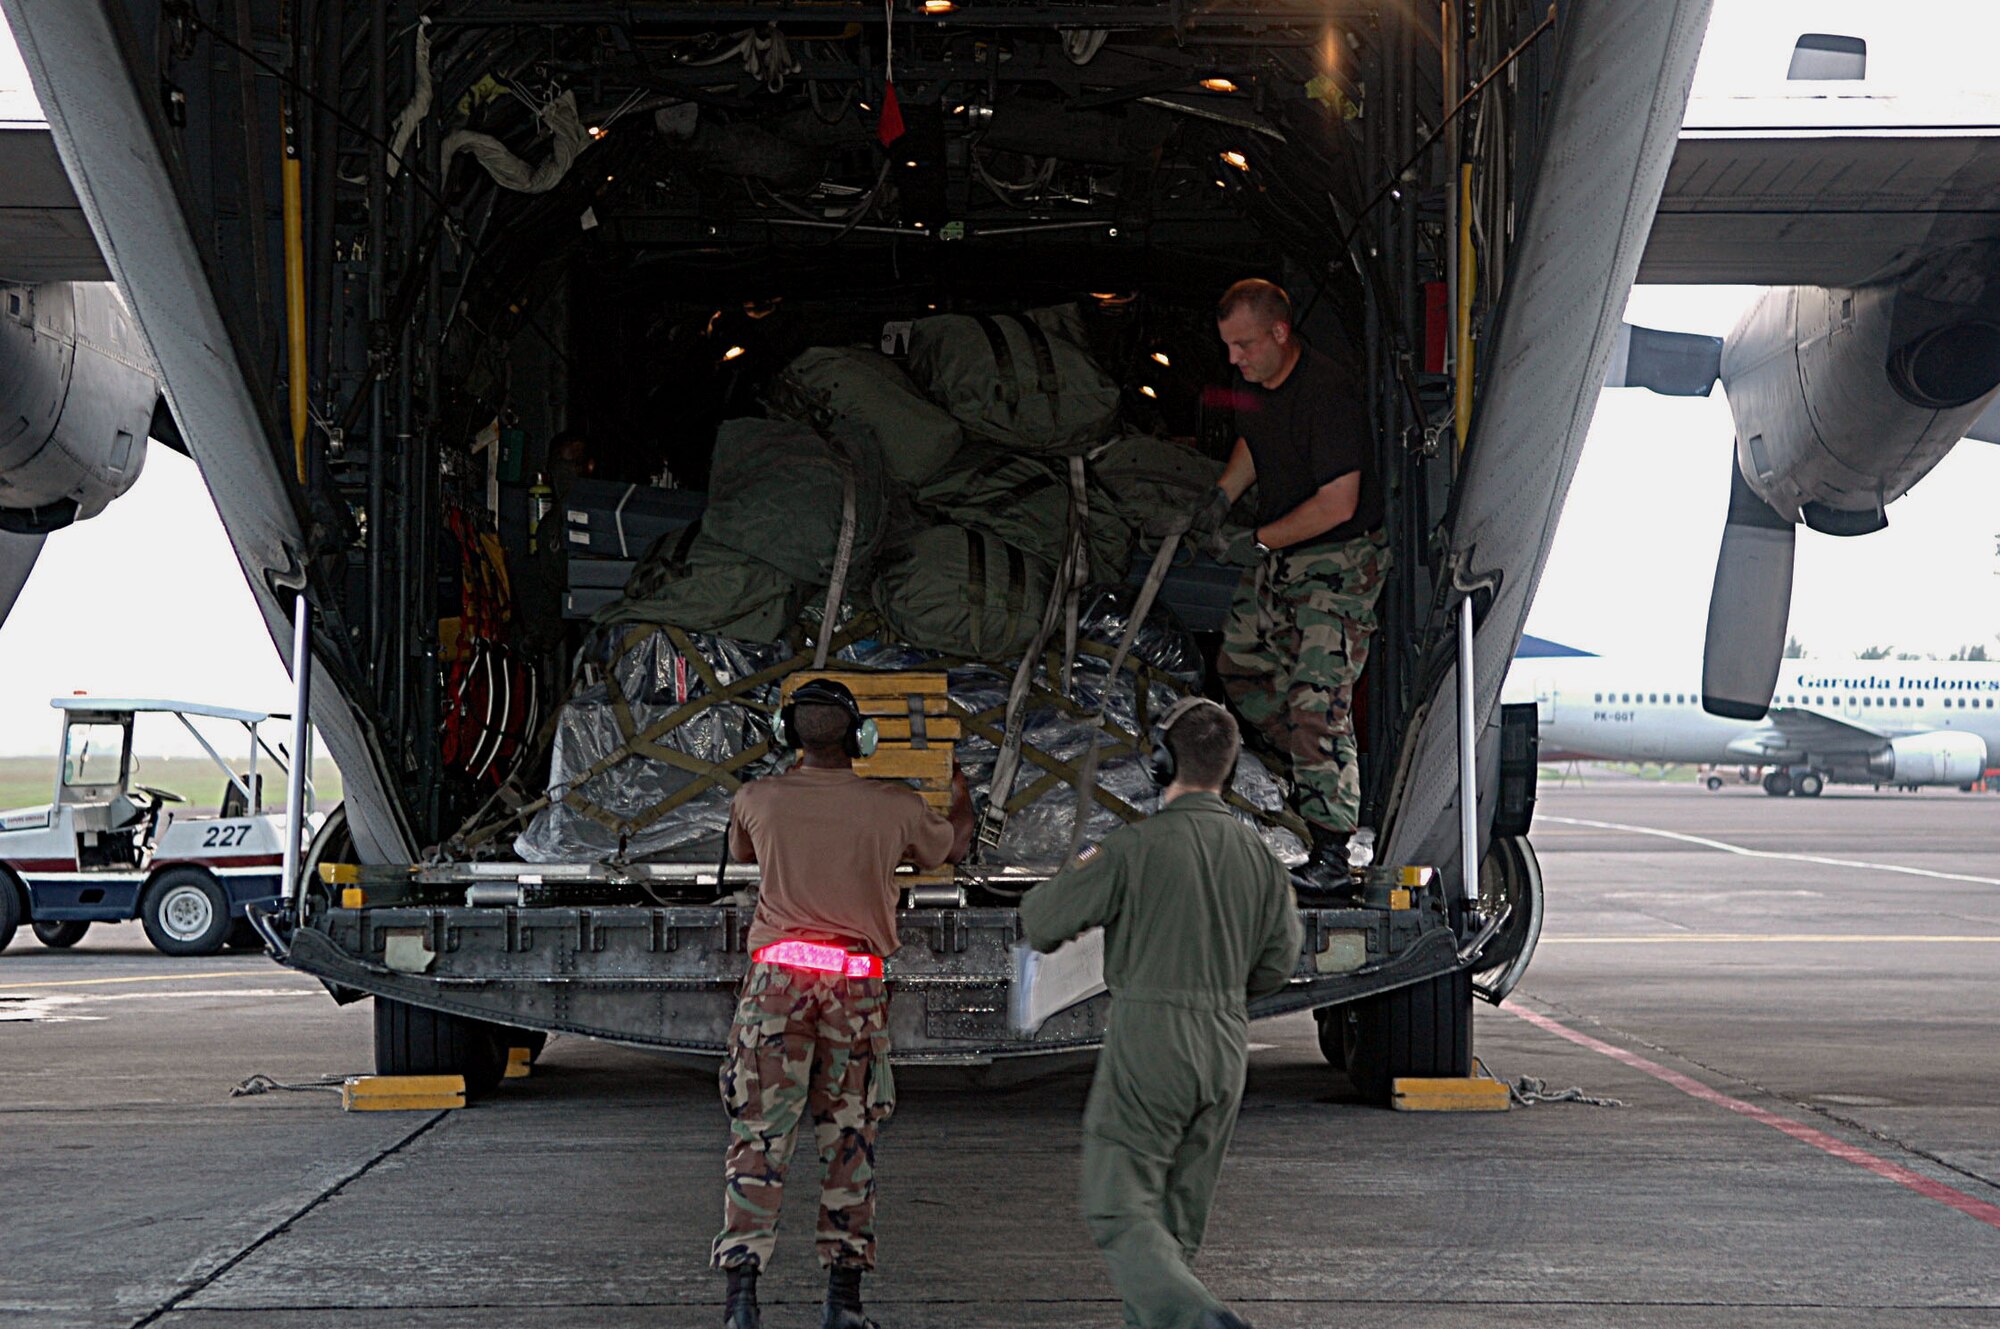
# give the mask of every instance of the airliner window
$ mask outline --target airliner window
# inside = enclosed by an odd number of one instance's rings
[[[1631,694],[1622,694],[1622,704],[1628,704],[1632,701]]]
[[[1659,699],[1657,694],[1649,694],[1647,699],[1650,704],[1657,704]]]
[[[1806,33],[1798,39],[1788,68],[1787,79],[1793,81],[1860,80],[1866,77],[1866,41],[1860,38],[1838,34]]]

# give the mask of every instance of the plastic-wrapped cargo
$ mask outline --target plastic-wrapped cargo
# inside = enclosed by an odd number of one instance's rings
[[[551,802],[516,840],[516,852],[529,862],[660,859],[709,863],[718,858],[728,813],[727,796],[706,770],[722,766],[731,779],[757,778],[778,770],[780,759],[769,751],[769,714],[789,658],[786,649],[663,630],[609,635],[607,649],[615,652],[605,681],[580,690],[563,709],[553,758]],[[1172,614],[1156,606],[1139,632],[1120,678],[1112,681],[1108,668],[1137,592],[1125,586],[1091,590],[1079,619],[1079,650],[1065,696],[1052,659],[1036,670],[1022,712],[1023,764],[1008,797],[1013,807],[1001,840],[981,855],[987,864],[1048,868],[1058,865],[1069,847],[1078,803],[1075,782],[1094,733],[1100,746],[1099,791],[1086,823],[1084,839],[1098,840],[1126,821],[1156,812],[1159,798],[1142,754],[1152,726],[1180,698],[1200,683],[1203,667],[1199,648]],[[964,732],[955,749],[981,812],[990,798],[1013,669],[1004,661],[974,662],[876,635],[852,642],[831,657],[837,668],[889,669],[947,668],[952,707],[963,717]],[[1243,814],[1282,860],[1294,865],[1304,860],[1305,844],[1286,826],[1283,792],[1253,754],[1243,754],[1233,788]],[[656,742],[697,760],[687,765],[625,752],[632,740],[713,692],[703,667],[721,689],[764,672],[773,676],[736,697],[696,710]],[[618,716],[621,697],[631,718],[628,730]]]
[[[949,413],[925,397],[899,365],[879,352],[859,347],[813,347],[801,353],[782,370],[769,390],[772,413],[809,424],[822,433],[843,438],[861,434],[878,448],[891,479],[910,486],[921,485],[949,461],[963,442],[963,429]]]
[[[1102,442],[1111,428],[1122,400],[1121,386],[1092,359],[1078,309],[1073,304],[1027,311],[1019,315],[941,315],[915,321],[910,335],[910,375],[971,433],[1022,450],[1060,455],[1082,454]]]
[[[677,712],[786,658],[786,648],[747,643],[709,634],[610,631],[599,641],[609,657],[605,681],[581,688],[562,706],[551,756],[550,801],[514,840],[515,852],[527,863],[662,859],[717,862],[729,816],[729,790],[716,771],[735,781],[777,769],[769,750],[767,708],[775,702],[775,681],[700,708],[649,742],[634,744]],[[685,765],[646,753],[645,746],[657,746],[693,759]],[[680,634],[688,650],[674,644]]]

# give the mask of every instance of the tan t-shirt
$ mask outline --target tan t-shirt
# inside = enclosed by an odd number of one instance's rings
[[[864,779],[850,770],[800,767],[778,776],[750,781],[734,794],[729,831],[730,855],[740,861],[754,857],[761,869],[762,883],[749,938],[750,950],[787,937],[861,946],[884,958],[897,949],[895,867],[906,858],[926,869],[943,864],[955,841],[952,823],[931,810],[916,791],[899,783]]]

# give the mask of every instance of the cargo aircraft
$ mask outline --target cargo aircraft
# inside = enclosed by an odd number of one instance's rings
[[[1295,986],[1266,1010],[1317,1009],[1327,1052],[1370,1081],[1468,1066],[1472,974],[1502,997],[1531,953],[1539,879],[1501,754],[1500,693],[1597,398],[1622,341],[1619,314],[1633,280],[1790,284],[1763,348],[1813,368],[1756,437],[1774,476],[1830,446],[1807,426],[1854,395],[1930,413],[1914,458],[1987,396],[1976,288],[1995,202],[1985,130],[1867,114],[1824,136],[1825,113],[1872,99],[1882,57],[1923,25],[1872,6],[1797,6],[1770,37],[1771,92],[1682,135],[1709,0],[1223,0],[1197,5],[927,1],[752,5],[700,0],[597,5],[494,0],[212,7],[133,0],[3,1],[95,250],[47,282],[113,275],[274,637],[310,689],[311,719],[345,775],[346,797],[306,864],[443,865],[435,894],[333,896],[310,871],[268,940],[344,999],[375,996],[380,1048],[487,1046],[494,1028],[568,1029],[652,1045],[711,1048],[727,1014],[734,913],[721,905],[602,911],[623,865],[579,865],[571,886],[513,878],[502,894],[539,927],[472,903],[509,865],[465,857],[454,837],[481,809],[522,797],[463,761],[487,739],[449,682],[486,543],[459,538],[472,512],[511,561],[531,558],[531,476],[551,469],[550,437],[587,427],[608,470],[699,476],[716,419],[751,412],[759,386],[796,348],[833,338],[875,344],[899,319],[1083,299],[1136,428],[1226,449],[1230,424],[1205,389],[1227,379],[1213,336],[1214,293],[1250,270],[1286,281],[1307,337],[1356,352],[1376,429],[1394,565],[1366,685],[1364,807],[1387,862],[1440,868],[1424,909],[1319,911]],[[913,1055],[974,1058],[1025,1051],[990,1024],[1006,909],[923,912],[938,989],[898,991],[896,1041]],[[512,660],[554,688],[572,642],[529,609],[485,625]]]
[[[1981,662],[1784,660],[1767,716],[1753,721],[1716,716],[1702,706],[1696,671],[1665,668],[1658,661],[1618,659],[1565,649],[1517,656],[1505,690],[1506,701],[1534,703],[1542,755],[1628,761],[1764,766],[1763,787],[1768,794],[1816,797],[1827,783],[1964,787],[1983,777],[1994,752],[2000,752],[2000,664]]]

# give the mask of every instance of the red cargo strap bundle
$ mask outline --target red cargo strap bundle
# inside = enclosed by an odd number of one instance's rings
[[[842,975],[848,978],[880,978],[884,972],[882,959],[870,953],[851,953],[839,946],[790,939],[767,944],[757,949],[752,956],[753,961],[802,970]]]

